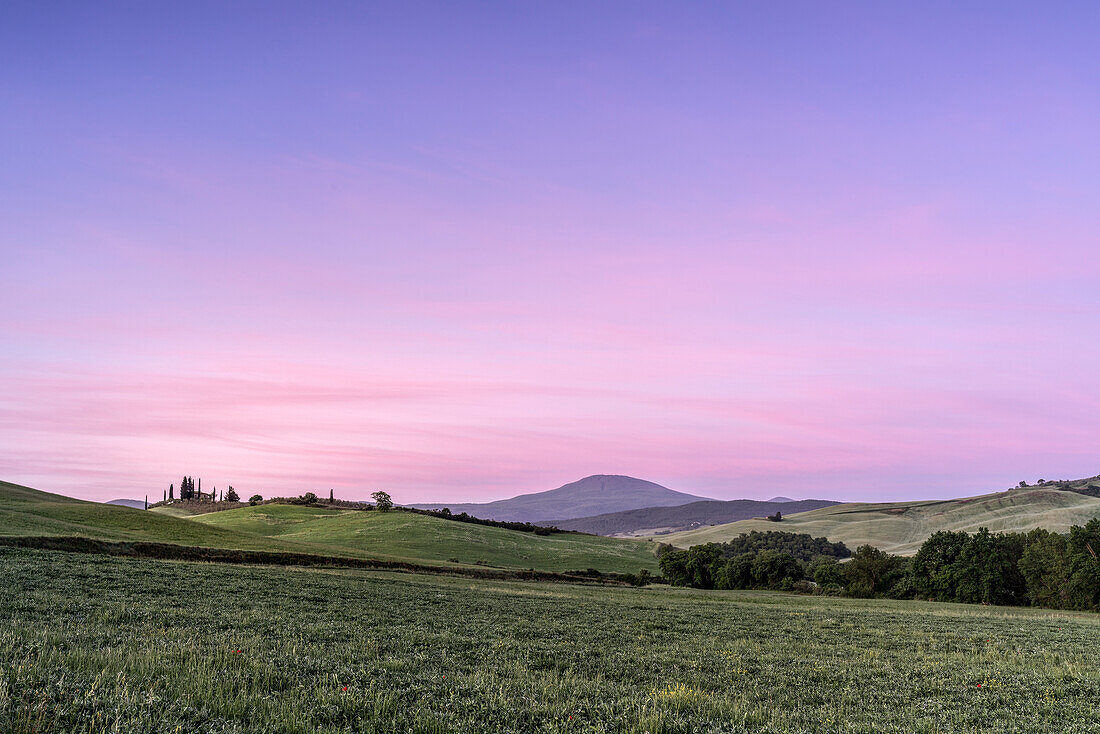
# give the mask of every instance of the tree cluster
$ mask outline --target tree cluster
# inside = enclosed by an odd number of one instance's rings
[[[830,559],[835,566],[836,559],[849,557],[852,552],[842,543],[833,543],[824,538],[814,538],[810,535],[774,531],[764,532],[754,531],[724,543],[711,543],[694,546],[685,551],[669,550],[663,553],[659,561],[663,576],[670,584],[708,589],[771,589],[790,590],[806,578],[810,562],[822,563],[821,559]]]
[[[659,560],[662,573],[669,584],[709,589],[752,589],[811,590],[820,593],[865,597],[911,598],[950,602],[1032,606],[1060,609],[1100,611],[1100,517],[1060,535],[1040,528],[1027,533],[992,533],[984,527],[975,533],[939,531],[927,539],[912,559],[892,555],[868,545],[860,546],[846,563],[838,562],[847,552],[819,552],[810,559],[805,551],[795,552],[807,542],[790,540],[786,548],[783,539],[753,539],[750,534],[724,544],[713,543],[695,546],[685,551],[667,550]],[[760,536],[794,534],[768,533]]]
[[[939,532],[928,539],[913,560],[913,576],[919,597],[942,601],[1035,606],[1049,608],[1100,611],[1100,519],[1093,519],[1083,526],[1073,526],[1067,535],[1039,529],[1023,534],[992,534],[983,528],[976,534]]]

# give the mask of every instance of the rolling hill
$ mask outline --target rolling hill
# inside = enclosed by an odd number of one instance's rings
[[[655,543],[566,533],[542,536],[499,528],[463,523],[401,511],[385,513],[273,504],[184,517],[74,499],[0,481],[0,536],[75,536],[117,541],[143,541],[238,550],[275,551],[428,563],[560,571],[593,568],[603,571],[634,572],[644,568],[656,571]]]
[[[952,500],[882,503],[846,503],[793,515],[778,523],[761,520],[747,520],[660,536],[662,541],[682,548],[709,542],[722,542],[753,530],[779,530],[825,537],[832,541],[841,541],[853,549],[866,543],[891,553],[910,555],[935,531],[944,530],[973,532],[984,526],[993,532],[1023,532],[1039,527],[1065,533],[1071,525],[1080,525],[1100,515],[1100,498],[1065,489],[1043,486],[1022,488],[986,495]]]
[[[267,550],[306,553],[325,553],[324,549],[230,531],[163,514],[103,503],[84,501],[0,481],[0,536],[76,536],[115,541],[142,541],[243,550]]]
[[[705,499],[697,496],[675,491],[649,481],[618,475],[593,475],[548,491],[521,495],[508,499],[485,503],[431,503],[411,505],[423,509],[439,509],[446,506],[455,514],[463,512],[482,518],[497,520],[542,523],[556,519],[567,519],[648,507],[679,505]]]
[[[651,507],[586,517],[554,521],[549,524],[565,529],[608,536],[647,536],[762,517],[773,514],[778,511],[785,515],[841,504],[835,501],[810,499],[806,500],[764,501],[741,499],[728,501],[706,500],[668,507]]]
[[[566,532],[544,536],[500,528],[453,521],[408,512],[394,511],[388,513],[276,504],[269,504],[195,516],[193,521],[214,528],[329,548],[348,554],[369,554],[373,557],[396,558],[421,563],[453,563],[503,568],[532,568],[551,571],[581,570],[593,567],[601,571],[639,571],[642,567],[656,572],[655,542],[614,539]]]

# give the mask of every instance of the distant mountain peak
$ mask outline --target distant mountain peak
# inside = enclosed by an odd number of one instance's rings
[[[788,497],[782,496],[776,496],[766,501],[771,502],[793,502],[796,501]]]
[[[551,490],[520,495],[508,499],[485,503],[421,503],[412,506],[430,509],[446,506],[454,513],[466,512],[474,516],[498,520],[536,522],[586,516],[649,507],[678,505],[701,500],[705,498],[676,491],[650,481],[624,475],[608,474],[594,474]]]

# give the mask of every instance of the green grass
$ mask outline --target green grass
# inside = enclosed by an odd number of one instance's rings
[[[0,536],[77,536],[116,541],[147,541],[217,548],[301,553],[405,561],[438,565],[484,566],[493,568],[562,571],[592,568],[613,572],[636,572],[643,568],[657,571],[654,542],[616,539],[576,534],[543,536],[401,512],[384,513],[272,504],[183,517],[79,500],[0,482]]]
[[[0,731],[7,732],[456,732],[1100,732],[1100,615],[1035,610],[660,588],[639,589],[508,582],[475,582],[457,578],[376,572],[237,566],[94,557],[54,552],[0,549],[0,569],[7,593],[0,594]]]
[[[684,548],[700,543],[723,542],[753,530],[777,530],[823,536],[832,541],[841,541],[853,549],[864,544],[869,544],[891,553],[907,555],[915,553],[926,538],[938,530],[974,532],[984,526],[995,532],[1023,532],[1039,527],[1064,533],[1073,525],[1083,525],[1091,519],[1100,516],[1100,499],[1048,488],[1027,488],[976,497],[951,500],[889,503],[855,503],[833,506],[785,517],[779,524],[763,520],[748,520],[665,535],[660,540]]]
[[[398,558],[418,563],[454,562],[501,568],[532,568],[551,571],[562,571],[595,568],[602,571],[635,572],[643,568],[657,572],[656,543],[568,533],[545,536],[397,511],[387,513],[275,504],[268,504],[194,516],[193,521],[212,527],[336,549],[344,553],[367,553],[375,557]]]

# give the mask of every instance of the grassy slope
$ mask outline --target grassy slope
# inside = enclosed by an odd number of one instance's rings
[[[152,508],[149,511],[154,513],[173,517],[186,518],[191,518],[198,514],[185,508],[171,505],[165,505]]]
[[[937,530],[945,530],[973,532],[982,526],[996,532],[1025,531],[1040,527],[1063,533],[1073,524],[1080,525],[1095,517],[1100,517],[1100,499],[1065,491],[1034,487],[957,500],[892,503],[850,503],[789,516],[778,524],[763,520],[747,520],[661,536],[662,541],[681,547],[710,542],[722,542],[752,530],[779,530],[827,537],[831,541],[841,541],[853,548],[868,543],[891,553],[914,554],[923,541]]]
[[[541,570],[559,571],[596,568],[602,571],[636,571],[643,568],[657,569],[653,543],[571,534],[541,536],[498,528],[458,522],[398,511],[387,513],[269,504],[201,515],[193,518],[195,522],[219,528],[338,549],[347,553],[365,553],[377,557],[399,558],[422,563],[457,562],[467,565],[480,562],[484,565],[507,568],[535,568]]]
[[[305,553],[324,553],[325,549],[227,530],[166,515],[119,506],[85,501],[40,491],[6,482],[0,482],[0,535],[15,536],[47,535],[54,536],[70,535],[110,540],[160,542],[245,550],[274,550]]]
[[[0,731],[12,734],[35,732],[333,732],[573,733],[822,732],[1100,732],[1100,615],[1029,609],[660,588],[642,589],[483,581],[424,575],[204,564],[197,573],[195,564],[0,549],[0,572],[9,593],[0,594]]]
[[[538,536],[503,529],[455,522],[403,512],[375,513],[282,505],[268,505],[183,517],[79,500],[0,482],[0,535],[70,535],[109,540],[149,541],[231,549],[277,551],[398,560],[446,565],[454,559],[463,566],[483,561],[489,566],[557,571],[596,568],[602,571],[635,572],[642,568],[657,569],[652,543],[575,535]]]

